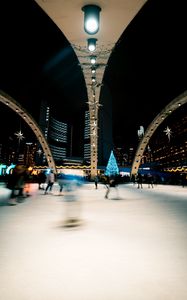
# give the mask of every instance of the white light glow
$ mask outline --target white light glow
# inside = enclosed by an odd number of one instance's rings
[[[85,23],[85,28],[88,33],[92,34],[97,32],[98,30],[98,22],[93,18],[88,19]]]
[[[91,64],[95,64],[96,63],[96,59],[97,58],[93,57],[90,59],[91,63]]]
[[[19,141],[20,141],[26,137],[23,136],[23,132],[22,134],[21,130],[18,132],[14,134],[17,136],[17,137]]]
[[[95,5],[85,5],[82,9],[84,13],[84,29],[86,33],[92,35],[97,33],[99,29],[99,21],[101,8],[99,6]]]
[[[171,136],[172,132],[170,128],[169,129],[168,125],[164,131],[168,137],[169,141],[170,141]]]
[[[89,44],[88,46],[88,50],[91,52],[94,52],[96,48],[97,47],[93,44]]]

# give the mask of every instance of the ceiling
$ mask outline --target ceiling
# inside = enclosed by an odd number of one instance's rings
[[[96,2],[84,1],[69,1],[53,0],[55,1],[47,0],[35,0],[60,29],[71,44],[79,60],[85,79],[87,89],[88,99],[92,99],[92,90],[90,66],[90,53],[87,48],[87,38],[92,37],[97,38],[97,45],[96,50],[93,54],[97,56],[97,64],[101,67],[97,69],[96,79],[99,87],[93,92],[96,94],[96,98],[100,99],[100,89],[103,81],[103,77],[108,60],[115,45],[126,28],[146,1],[142,0],[95,1]],[[97,5],[101,8],[100,17],[100,30],[95,34],[90,36],[84,32],[84,14],[82,10],[82,7],[89,4],[93,4]]]
[[[131,21],[147,0],[110,0],[102,1],[104,0],[96,1],[64,0],[35,0],[54,22],[60,29],[69,41],[73,44],[84,46],[86,45],[86,40],[89,36],[84,32],[83,25],[83,15],[82,6],[89,4],[93,4],[97,5],[101,7],[100,20],[100,29],[98,33],[93,36],[98,39],[98,46],[107,45],[113,44],[117,42],[120,36]]]

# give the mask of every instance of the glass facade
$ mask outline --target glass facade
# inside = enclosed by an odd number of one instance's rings
[[[57,164],[62,164],[63,158],[64,160],[67,156],[68,138],[68,124],[58,120],[51,115],[51,110],[46,101],[42,101],[41,105],[40,114],[40,118],[39,123],[42,130],[48,142],[54,159]],[[37,164],[45,164],[46,160],[45,155],[40,153],[37,158]],[[37,148],[41,148],[40,146]]]
[[[90,116],[89,111],[85,111],[85,118],[84,135],[84,159],[90,161],[91,154],[90,143]]]
[[[167,171],[171,168],[176,168],[180,167],[187,166],[187,105],[185,105],[179,109],[166,119],[161,125],[155,133],[151,139],[150,144],[150,148],[152,160],[154,167]],[[167,129],[168,127],[169,131]],[[170,132],[170,134],[167,133]]]

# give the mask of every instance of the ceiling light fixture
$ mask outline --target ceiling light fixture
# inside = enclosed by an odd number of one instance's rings
[[[84,5],[86,6],[82,7],[82,11],[84,12],[84,29],[86,33],[91,35],[96,34],[99,30],[99,21],[101,8],[99,6],[95,5]]]
[[[96,70],[93,66],[91,69],[91,73],[94,74],[96,73]]]
[[[91,56],[90,59],[91,64],[94,65],[96,62],[96,57],[95,56]]]
[[[88,49],[90,52],[94,52],[96,49],[96,43],[97,39],[93,38],[90,38],[87,40],[88,44]]]

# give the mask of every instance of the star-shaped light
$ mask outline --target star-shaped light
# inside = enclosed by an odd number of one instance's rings
[[[171,129],[167,126],[165,130],[164,131],[168,137],[168,138],[170,142],[171,133],[172,133]]]
[[[23,136],[23,132],[22,134],[21,130],[18,132],[14,134],[17,136],[17,137],[19,141],[19,142],[26,137]]]
[[[39,148],[37,152],[39,156],[42,154],[42,150],[40,149]]]

